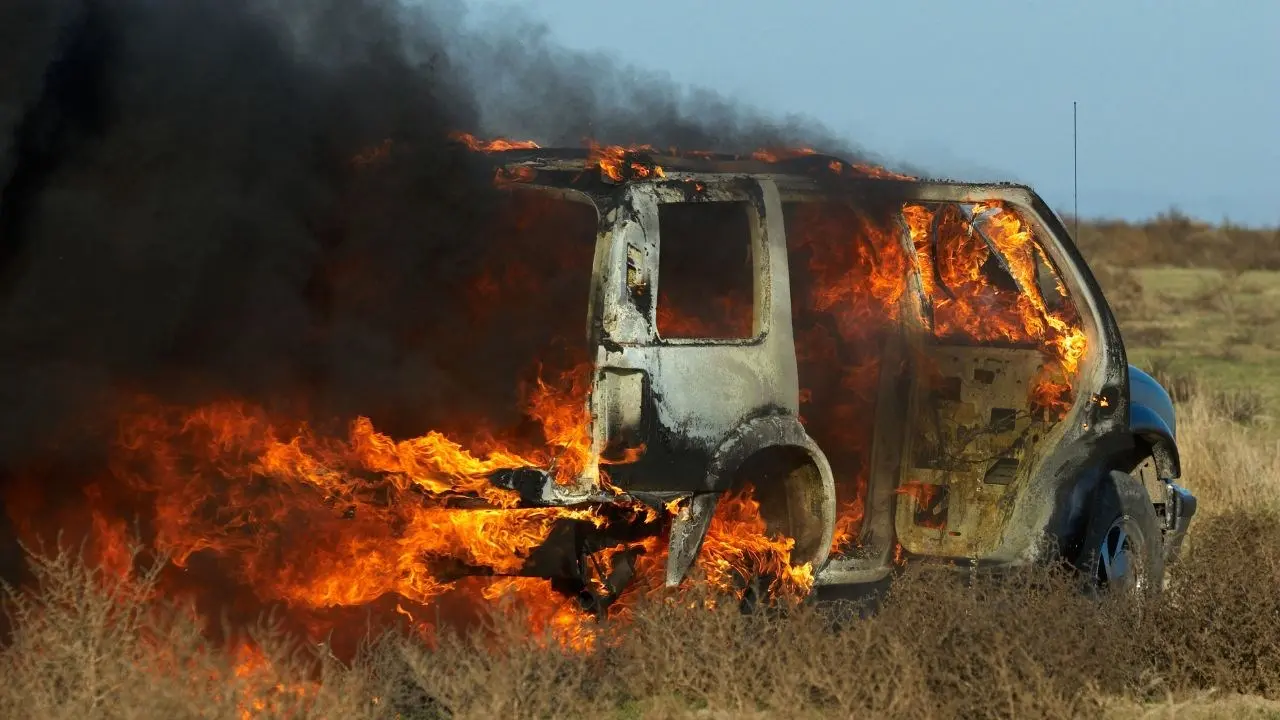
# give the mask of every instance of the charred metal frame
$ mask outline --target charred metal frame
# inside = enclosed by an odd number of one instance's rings
[[[950,562],[969,567],[1009,566],[1042,559],[1048,538],[1059,547],[1076,539],[1091,491],[1111,469],[1144,473],[1152,501],[1165,518],[1169,552],[1175,553],[1195,508],[1195,498],[1172,482],[1181,475],[1169,394],[1145,373],[1129,365],[1117,323],[1095,279],[1060,220],[1031,188],[1019,185],[852,178],[829,172],[838,159],[813,156],[769,164],[725,156],[687,157],[645,156],[642,161],[664,168],[666,176],[612,183],[590,168],[585,151],[521,150],[493,154],[501,176],[522,179],[512,187],[594,204],[600,219],[586,333],[595,351],[595,376],[590,402],[595,460],[575,487],[558,486],[545,471],[534,468],[495,474],[494,483],[520,491],[525,505],[565,505],[638,501],[660,509],[675,499],[686,499],[671,522],[665,583],[679,585],[696,558],[720,494],[736,485],[740,469],[762,454],[781,447],[793,450],[810,471],[785,493],[788,515],[804,515],[792,532],[810,537],[797,562],[813,562],[819,586],[876,582],[892,571],[901,501],[896,492],[903,477],[903,437],[876,439],[859,554],[828,559],[835,521],[834,482],[828,460],[798,420],[798,384],[782,206],[784,201],[972,204],[997,200],[1016,210],[1031,229],[1079,315],[1088,346],[1075,378],[1074,404],[1000,484],[1016,483],[1016,491],[1003,496],[998,538],[974,556],[941,553]],[[753,337],[733,340],[680,340],[659,338],[655,321],[661,247],[658,208],[662,203],[741,202],[751,209],[754,298]],[[927,336],[923,324],[930,301],[923,292],[914,245],[903,225],[900,243],[915,266],[904,299],[904,333],[917,339]],[[878,412],[877,427],[907,427],[914,386],[884,372],[880,397],[899,399]],[[601,483],[600,463],[620,449],[637,451],[638,460],[608,466],[611,484]],[[910,356],[907,345],[887,347],[895,362]],[[990,238],[982,236],[994,256],[1007,263]]]

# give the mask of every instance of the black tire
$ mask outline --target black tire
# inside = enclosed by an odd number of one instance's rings
[[[1083,577],[1086,593],[1096,598],[1119,591],[1138,598],[1160,592],[1163,583],[1164,567],[1160,522],[1153,505],[1143,485],[1126,472],[1111,471],[1094,492],[1076,566]]]

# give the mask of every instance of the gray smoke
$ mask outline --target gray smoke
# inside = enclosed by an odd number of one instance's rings
[[[437,409],[478,380],[444,371],[434,339],[467,333],[465,322],[450,311],[462,301],[461,270],[478,263],[489,175],[446,137],[458,129],[576,145],[583,139],[733,151],[799,143],[851,156],[862,155],[816,123],[797,118],[772,119],[710,91],[679,87],[667,78],[557,46],[538,22],[513,11],[477,18],[456,0],[408,5],[386,0],[7,0],[0,16],[0,473],[22,473],[40,458],[96,458],[95,433],[109,433],[111,413],[142,392],[180,403],[239,396],[304,416],[348,418],[362,412],[394,433],[421,432]],[[354,168],[351,158],[388,139],[397,151],[374,172]]]
[[[472,92],[484,129],[521,135],[551,144],[577,145],[586,137],[617,144],[648,143],[657,147],[740,152],[766,147],[809,146],[853,159],[865,157],[864,153],[811,119],[797,116],[772,117],[708,89],[678,85],[668,75],[619,64],[604,54],[567,49],[556,44],[546,26],[506,6],[470,16],[466,29],[447,45]]]

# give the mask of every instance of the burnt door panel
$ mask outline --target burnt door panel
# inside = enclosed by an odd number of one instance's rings
[[[679,182],[635,184],[627,188],[614,235],[614,299],[630,307],[605,310],[605,323],[612,342],[599,349],[603,376],[627,369],[645,372],[644,411],[632,414],[651,418],[643,459],[632,467],[611,471],[622,485],[636,489],[703,489],[701,473],[724,438],[747,419],[768,412],[797,412],[798,392],[784,249],[780,207],[775,187],[766,181],[700,181],[701,192],[693,201]]]

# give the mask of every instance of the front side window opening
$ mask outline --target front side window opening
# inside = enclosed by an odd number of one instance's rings
[[[754,262],[752,222],[756,215],[749,202],[732,201],[663,204],[659,206],[659,257],[657,327],[659,337],[666,339],[748,339],[754,336]]]
[[[1045,355],[1044,375],[1036,384],[1036,405],[1063,411],[1070,403],[1072,381],[1085,351],[1085,336],[1078,313],[1029,222],[1015,208],[998,201],[978,203],[908,203],[902,211],[916,253],[922,285],[932,308],[932,334],[937,340],[950,344],[1038,348]]]
[[[934,336],[955,342],[1022,346],[1039,344],[1051,330],[1061,330],[1054,318],[1065,321],[1071,313],[1060,278],[1050,265],[1030,225],[1014,209],[997,202],[972,204],[938,203],[906,204],[903,212],[917,256],[923,288],[932,306]]]

